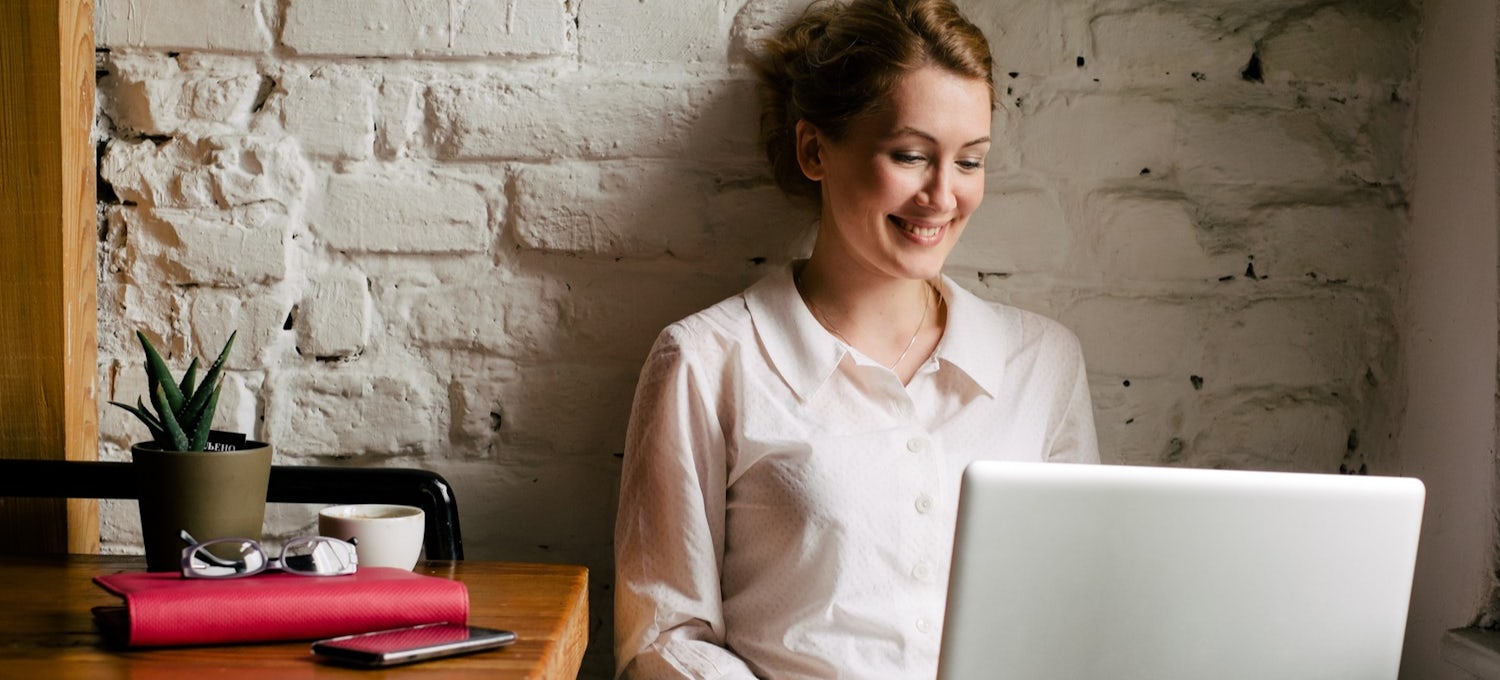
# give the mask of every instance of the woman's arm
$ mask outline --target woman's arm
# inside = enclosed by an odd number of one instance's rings
[[[663,331],[644,366],[631,415],[623,464],[619,508],[615,529],[616,575],[615,615],[618,676],[629,678],[754,678],[744,662],[724,647],[726,624],[723,618],[720,573],[723,555],[726,484],[725,442],[715,406],[722,371],[704,368],[684,345],[690,333],[679,324]]]
[[[1072,376],[1071,387],[1065,389],[1068,396],[1066,404],[1049,438],[1050,445],[1043,459],[1052,462],[1083,463],[1100,463],[1100,455],[1084,358],[1078,340],[1071,332],[1063,331],[1066,351],[1062,356],[1073,369],[1063,374]]]

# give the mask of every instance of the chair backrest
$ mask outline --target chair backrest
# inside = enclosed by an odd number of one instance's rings
[[[430,471],[412,468],[365,468],[274,465],[269,478],[267,501],[275,503],[386,503],[418,506],[423,509],[426,521],[424,547],[428,559],[463,560],[463,552],[457,501],[452,488],[442,476]],[[130,462],[0,459],[0,497],[132,499],[138,498]]]

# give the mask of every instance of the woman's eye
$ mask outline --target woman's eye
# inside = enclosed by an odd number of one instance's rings
[[[957,163],[961,169],[969,171],[976,170],[984,169],[984,164],[983,160],[961,160]]]
[[[908,165],[921,163],[925,160],[923,156],[917,154],[903,153],[898,152],[892,154],[891,157],[895,162]]]

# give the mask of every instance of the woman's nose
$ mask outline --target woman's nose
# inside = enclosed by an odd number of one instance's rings
[[[917,198],[919,205],[934,211],[942,213],[949,212],[955,209],[957,204],[957,198],[954,192],[954,186],[952,172],[945,168],[937,168],[929,175],[925,184],[919,192]]]

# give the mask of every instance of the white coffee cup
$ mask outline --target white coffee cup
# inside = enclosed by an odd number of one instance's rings
[[[376,504],[356,504],[327,507],[319,512],[318,522],[320,535],[347,540],[354,538],[360,567],[393,567],[409,570],[413,569],[423,546],[425,522],[423,509],[411,506]]]

